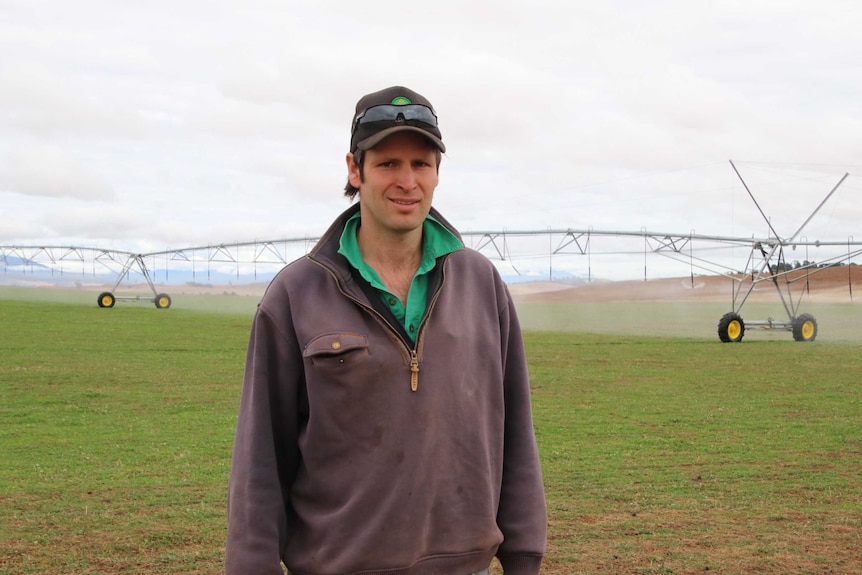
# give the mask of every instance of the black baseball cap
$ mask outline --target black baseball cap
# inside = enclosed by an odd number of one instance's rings
[[[417,92],[401,86],[394,86],[363,96],[357,103],[351,133],[350,152],[354,153],[358,150],[364,151],[372,148],[388,136],[401,131],[412,131],[423,135],[435,145],[441,152],[446,152],[437,122],[436,113],[428,100]]]

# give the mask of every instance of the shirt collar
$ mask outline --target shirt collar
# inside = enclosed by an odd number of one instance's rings
[[[447,254],[464,248],[463,242],[452,232],[432,216],[428,215],[423,223],[422,259],[417,274],[426,273],[435,267],[437,258]],[[357,238],[357,233],[361,220],[360,212],[358,211],[346,221],[340,240],[338,253],[343,255],[353,267],[362,272],[367,265],[362,259]]]

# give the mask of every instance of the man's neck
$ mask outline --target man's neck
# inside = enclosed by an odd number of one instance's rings
[[[369,228],[360,224],[357,234],[357,240],[363,261],[374,269],[389,291],[398,296],[405,305],[409,288],[421,262],[422,256],[422,228],[406,234],[393,234],[385,237],[375,233]]]
[[[373,267],[381,265],[391,269],[398,269],[415,263],[417,267],[422,255],[422,228],[403,234],[381,234],[367,226],[360,224],[357,234],[357,241],[364,261]]]

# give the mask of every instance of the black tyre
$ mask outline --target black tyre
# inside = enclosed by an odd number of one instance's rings
[[[155,302],[155,307],[159,309],[165,309],[170,308],[172,302],[170,296],[164,293],[156,295],[154,302]]]
[[[116,302],[115,298],[111,292],[104,292],[99,295],[97,300],[99,307],[104,308],[112,308]]]
[[[745,330],[744,322],[740,315],[734,312],[727,312],[720,320],[718,324],[718,333],[719,337],[722,342],[738,342],[742,340]]]
[[[795,341],[813,341],[816,337],[818,329],[817,322],[813,315],[805,313],[794,319],[792,327],[792,333]]]

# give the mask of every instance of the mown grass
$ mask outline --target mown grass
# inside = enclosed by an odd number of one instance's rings
[[[526,336],[534,384],[534,409],[551,513],[551,544],[548,573],[862,573],[862,409],[858,377],[862,363],[858,344],[802,344],[786,340],[727,345],[708,341],[530,333]]]
[[[1,573],[149,573],[218,572],[223,543],[225,487],[249,320],[243,317],[121,306],[107,311],[91,306],[0,300],[2,365],[0,369],[0,567]]]
[[[862,568],[862,405],[859,378],[862,368],[862,347],[857,343],[752,339],[740,344],[720,344],[713,338],[673,338],[530,331],[525,334],[533,381],[535,421],[545,477],[550,518],[549,549],[544,574],[643,573],[860,573]],[[0,298],[0,574],[220,573],[224,538],[226,484],[250,313],[212,313],[180,308],[165,310],[134,304],[99,310],[94,300],[86,305]]]

